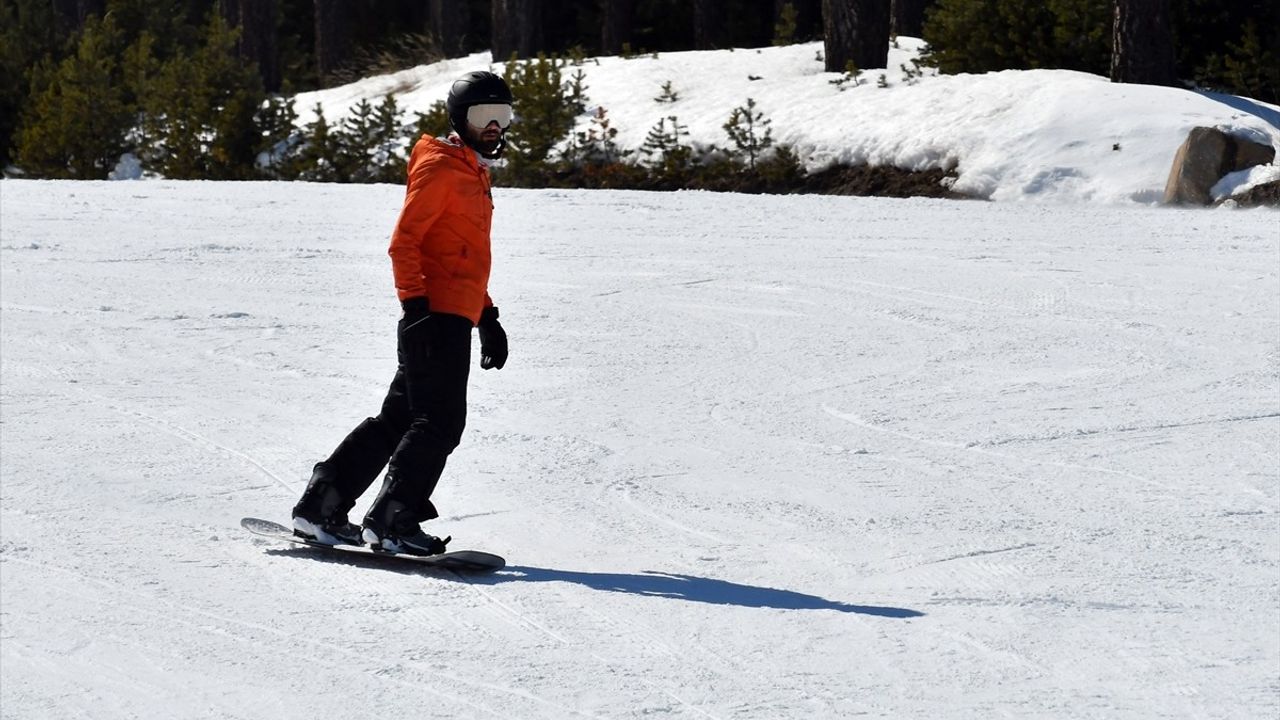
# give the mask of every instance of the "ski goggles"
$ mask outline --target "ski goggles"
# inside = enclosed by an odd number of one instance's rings
[[[497,123],[500,128],[505,129],[509,127],[513,119],[513,110],[511,104],[478,104],[468,107],[466,118],[468,123],[474,127],[483,129],[493,122]]]

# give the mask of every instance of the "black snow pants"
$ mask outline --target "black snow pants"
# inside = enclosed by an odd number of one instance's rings
[[[393,500],[403,504],[414,521],[422,522],[439,516],[430,499],[444,469],[448,455],[458,446],[466,423],[466,396],[470,364],[472,323],[462,316],[434,313],[425,320],[429,334],[408,340],[403,319],[398,329],[398,368],[377,417],[366,419],[347,436],[323,465],[343,499],[343,510],[348,512],[386,466],[388,470],[382,489],[369,514]]]

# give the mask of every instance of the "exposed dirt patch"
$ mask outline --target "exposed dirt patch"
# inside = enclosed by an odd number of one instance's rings
[[[890,166],[839,166],[806,176],[804,186],[797,192],[825,194],[892,197],[927,197],[957,199],[975,199],[971,196],[950,190],[956,175],[940,169],[912,171]]]
[[[755,194],[817,194],[890,197],[925,197],[955,199],[979,199],[950,189],[956,178],[954,173],[939,169],[915,171],[889,166],[835,166],[813,174],[806,174],[792,155],[788,158],[775,158],[759,163],[753,172],[738,165],[722,161],[689,167],[676,172],[663,173],[632,163],[562,167],[546,174],[527,174],[522,177],[505,176],[501,170],[495,172],[494,183],[499,186],[633,189],[657,191],[698,190]]]

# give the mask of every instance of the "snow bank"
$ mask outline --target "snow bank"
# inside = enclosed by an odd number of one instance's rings
[[[885,70],[863,71],[857,85],[836,83],[842,75],[823,71],[821,42],[771,48],[662,53],[656,56],[592,58],[565,73],[582,72],[590,108],[605,107],[623,149],[639,149],[647,133],[660,119],[675,115],[689,131],[688,141],[700,145],[728,145],[723,127],[733,109],[753,98],[769,120],[775,141],[795,146],[810,171],[836,163],[893,165],[907,169],[946,168],[958,172],[955,190],[995,200],[1156,204],[1160,200],[1174,155],[1193,126],[1208,126],[1280,148],[1280,107],[1232,96],[1152,86],[1114,84],[1099,76],[1064,70],[1009,71],[977,75],[942,76],[927,70],[922,75],[910,70],[924,43],[918,39],[899,38]],[[318,103],[330,122],[338,121],[363,99],[376,103],[389,91],[410,115],[445,97],[452,79],[473,69],[504,70],[486,52],[295,97],[302,122],[309,122]],[[658,101],[667,82],[678,97],[673,103]],[[1232,185],[1233,192],[1243,192],[1255,179]],[[1270,176],[1262,170],[1250,178]]]

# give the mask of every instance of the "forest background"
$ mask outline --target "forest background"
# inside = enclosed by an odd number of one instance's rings
[[[511,140],[520,151],[494,175],[499,184],[532,187],[704,188],[775,192],[819,190],[789,148],[773,144],[766,117],[749,104],[726,114],[727,146],[709,152],[682,144],[679,125],[655,126],[639,156],[616,151],[607,116],[594,117],[591,130],[571,138],[576,119],[587,110],[573,68],[595,55],[639,56],[671,51],[794,44],[822,39],[827,70],[851,81],[880,66],[896,36],[921,37],[929,44],[920,64],[942,73],[978,73],[1011,69],[1060,68],[1099,74],[1120,82],[1144,82],[1235,94],[1280,104],[1280,6],[1268,0],[1043,0],[1028,3],[1011,0],[0,0],[0,164],[8,177],[103,179],[128,156],[150,174],[177,179],[267,179],[351,182],[402,182],[406,145],[422,133],[438,135],[448,130],[442,103],[408,118],[390,94],[377,107],[367,103],[334,127],[307,108],[295,108],[292,95],[488,49],[520,99]]]

